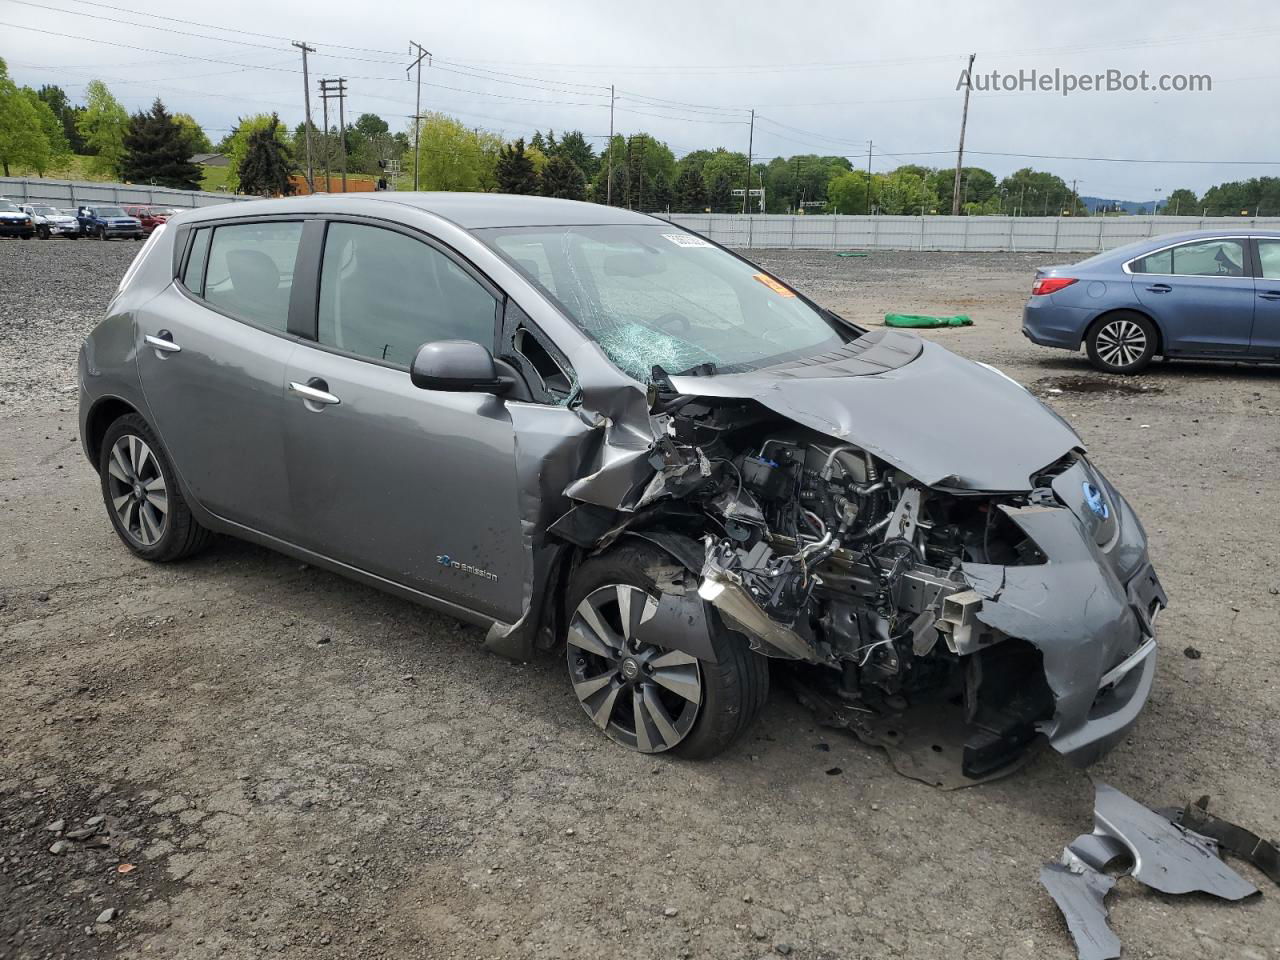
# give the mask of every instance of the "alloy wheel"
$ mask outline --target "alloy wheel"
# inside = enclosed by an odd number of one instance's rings
[[[142,438],[133,434],[124,434],[112,446],[108,469],[108,483],[112,506],[121,527],[131,539],[144,547],[154,546],[164,535],[168,520],[168,503],[166,482],[155,454]]]
[[[635,639],[636,628],[656,614],[657,600],[638,587],[618,583],[601,587],[586,596],[573,613],[567,630],[567,661],[575,694],[594,723],[613,740],[643,753],[663,752],[679,744],[692,729],[702,702],[702,674],[697,660],[691,655]]]
[[[1095,340],[1097,356],[1110,366],[1123,367],[1133,364],[1145,354],[1148,342],[1146,334],[1140,325],[1131,320],[1117,319],[1108,323],[1099,330]]]

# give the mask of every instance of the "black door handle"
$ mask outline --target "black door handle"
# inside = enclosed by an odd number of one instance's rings
[[[1280,300],[1280,291],[1273,290],[1259,293],[1259,297],[1266,300],[1273,301]]]
[[[1172,291],[1172,286],[1165,284],[1159,283],[1146,287],[1147,291],[1158,293],[1166,293]]]

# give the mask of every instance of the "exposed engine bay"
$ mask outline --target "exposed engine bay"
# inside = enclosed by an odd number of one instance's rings
[[[820,719],[887,748],[899,771],[941,785],[962,785],[1009,769],[1043,739],[1075,763],[1090,764],[1124,736],[1147,700],[1155,673],[1154,619],[1167,600],[1148,558],[1145,532],[1124,499],[1089,462],[1071,428],[1008,378],[917,339],[877,330],[828,355],[757,373],[668,375],[656,366],[647,389],[608,373],[583,386],[575,414],[592,432],[575,465],[550,453],[528,487],[541,490],[564,475],[563,507],[546,520],[547,543],[566,542],[597,556],[628,535],[651,540],[684,570],[662,588],[661,616],[648,623],[655,640],[704,660],[711,658],[704,605],[762,655],[790,663],[786,679]],[[947,382],[998,414],[999,423],[933,410],[929,381]],[[497,650],[514,632],[490,637]]]

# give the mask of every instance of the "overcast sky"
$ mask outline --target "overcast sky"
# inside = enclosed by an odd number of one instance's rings
[[[102,78],[131,112],[160,96],[171,110],[194,114],[216,142],[240,115],[277,110],[291,128],[303,117],[300,55],[287,41],[303,38],[318,49],[311,57],[314,117],[319,123],[318,78],[344,76],[348,81],[347,119],[368,110],[403,130],[414,107],[414,86],[404,79],[409,40],[421,42],[434,56],[423,73],[422,106],[513,137],[538,129],[580,129],[600,145],[609,131],[609,84],[617,85],[615,124],[619,133],[646,131],[667,142],[678,156],[700,147],[748,148],[748,109],[757,108],[754,155],[846,154],[865,166],[868,139],[877,171],[908,162],[953,166],[961,109],[957,81],[970,51],[978,54],[975,71],[1097,72],[1211,75],[1210,92],[974,93],[970,111],[965,161],[1003,175],[1027,164],[1078,181],[1080,194],[1141,200],[1185,186],[1198,192],[1219,181],[1280,173],[1280,65],[1273,54],[1280,42],[1280,4],[1273,0],[1170,0],[1154,5],[1085,0],[1053,7],[1016,0],[892,3],[661,0],[623,5],[591,0],[475,0],[450,4],[389,0],[365,5],[327,0],[177,4],[148,0],[0,0],[0,52],[19,84],[59,83],[78,101],[89,79]],[[1220,164],[1102,162],[1074,157],[1216,162]]]

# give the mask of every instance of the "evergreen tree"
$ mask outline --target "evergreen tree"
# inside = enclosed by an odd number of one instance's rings
[[[126,181],[151,184],[185,190],[198,190],[202,177],[200,167],[190,161],[190,132],[169,114],[158,97],[148,112],[134,114],[123,138],[124,153],[120,166],[120,174]]]
[[[73,106],[62,88],[55,85],[42,85],[37,92],[37,96],[47,104],[62,126],[64,136],[72,153],[79,154],[85,153],[85,144],[76,127],[77,118],[85,111],[83,107]]]
[[[246,147],[238,168],[239,189],[242,193],[264,196],[288,195],[293,192],[293,186],[288,177],[297,169],[290,149],[278,132],[280,119],[273,113],[268,124],[254,129],[248,134]]]
[[[555,148],[553,152],[570,160],[580,169],[589,180],[594,178],[599,166],[599,160],[592,147],[580,131],[575,130],[564,134]]]
[[[675,185],[674,198],[674,204],[676,212],[693,213],[700,213],[704,211],[707,205],[706,187],[699,169],[693,164],[686,164],[680,174]]]
[[[543,196],[574,200],[584,200],[586,193],[586,180],[583,172],[573,161],[562,155],[554,155],[549,161],[542,175],[541,190]]]
[[[708,200],[713,212],[720,213],[735,212],[735,205],[732,193],[733,188],[728,173],[723,171],[717,174],[711,185]]]
[[[538,179],[533,162],[526,152],[524,139],[520,138],[513,143],[503,146],[497,160],[496,173],[497,184],[499,192],[511,194],[536,194],[538,190]]]
[[[529,147],[544,152],[546,151],[546,142],[540,131],[536,130],[529,142]]]

